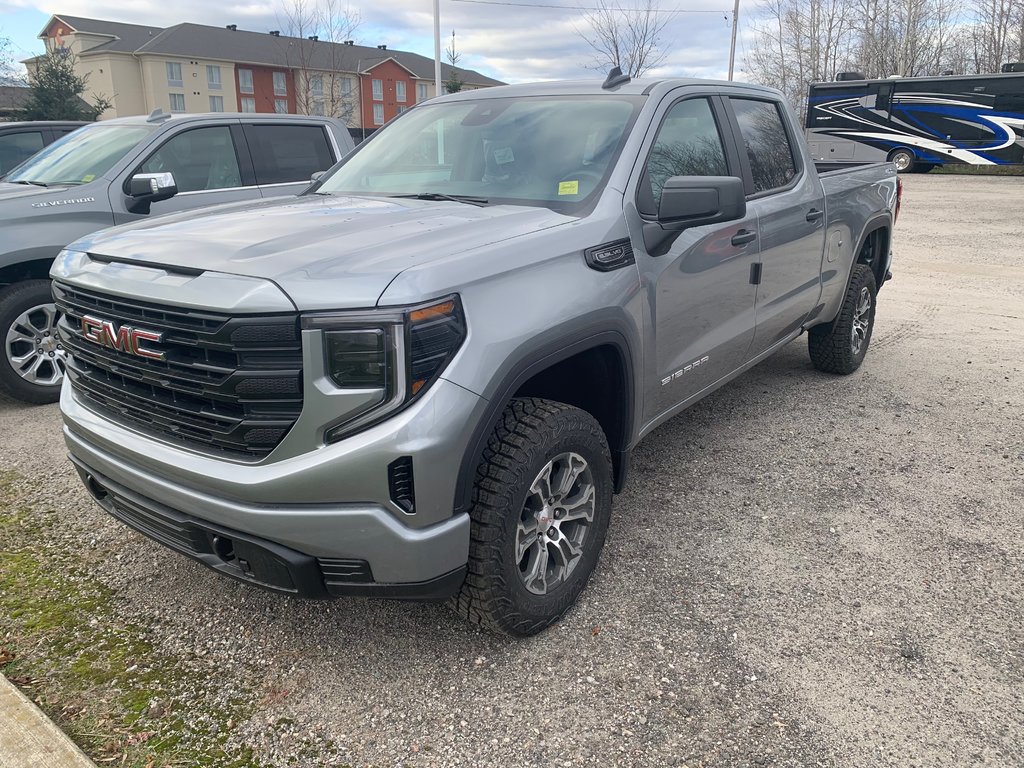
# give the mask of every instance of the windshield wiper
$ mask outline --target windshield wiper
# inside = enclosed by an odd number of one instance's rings
[[[465,195],[451,195],[434,192],[423,192],[419,193],[389,195],[389,197],[428,200],[440,200],[457,202],[480,206],[484,206],[488,204],[488,199],[484,198]]]
[[[19,180],[13,181],[7,183],[27,185],[33,185],[41,187],[46,187],[50,186],[46,183],[38,181],[24,180]]]

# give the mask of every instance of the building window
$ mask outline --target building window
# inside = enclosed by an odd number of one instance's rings
[[[212,90],[221,90],[222,86],[221,75],[221,70],[219,66],[207,65],[206,70],[208,84],[208,88]]]
[[[428,96],[428,88],[427,84],[423,83],[419,83],[417,86],[417,103],[427,100]]]
[[[314,101],[312,105],[311,114],[317,116],[325,116],[325,105],[323,100],[319,99]]]
[[[251,70],[245,69],[238,69],[239,87],[241,93],[251,94],[254,93],[253,80],[253,74]]]
[[[185,98],[183,94],[170,93],[170,106],[171,112],[185,112]]]
[[[275,72],[273,74],[273,87],[275,96],[286,96],[288,92],[287,89],[286,76],[284,72]]]
[[[398,106],[397,111],[399,115],[404,113],[408,111],[409,107],[407,106]]]
[[[406,81],[396,81],[396,100],[401,103],[405,103],[407,98],[406,93]]]
[[[167,81],[169,87],[183,87],[181,64],[176,62],[166,62],[165,67],[166,67]]]
[[[375,103],[373,106],[373,119],[375,125],[384,125],[384,109],[383,104],[379,103]]]
[[[224,103],[223,96],[215,95],[211,95],[209,98],[209,106],[211,112],[224,112]]]
[[[274,105],[275,109],[275,113],[282,114],[288,114],[288,104],[287,100],[283,99],[275,99]]]
[[[255,98],[251,97],[244,97],[240,99],[241,109],[242,113],[256,113],[256,107]]]
[[[348,77],[342,77],[340,84],[340,92],[342,97],[347,97],[352,95],[353,88],[352,79]]]
[[[382,80],[378,79],[372,79],[372,96],[374,100],[383,100],[383,85]]]
[[[323,88],[323,75],[312,75],[310,78],[310,89],[313,96],[318,97],[322,97],[324,93]]]

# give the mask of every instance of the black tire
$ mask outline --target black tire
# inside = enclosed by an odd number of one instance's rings
[[[42,385],[28,381],[20,375],[12,363],[8,338],[8,333],[18,318],[28,310],[41,305],[54,305],[49,280],[37,279],[17,282],[0,290],[0,343],[2,350],[0,357],[0,394],[19,401],[31,404],[42,404],[55,402],[59,399],[60,389],[60,380],[51,385]],[[51,366],[52,371],[63,371],[59,366],[59,357],[43,364],[45,373],[45,366]]]
[[[604,542],[612,506],[612,464],[607,441],[601,426],[590,414],[572,406],[537,398],[514,399],[507,407],[489,441],[477,471],[471,513],[471,537],[467,576],[459,594],[450,601],[453,608],[467,620],[515,636],[534,635],[562,618],[585,587],[595,567]],[[575,563],[564,578],[542,595],[528,589],[521,567],[534,549],[529,549],[521,561],[516,558],[517,533],[523,520],[532,524],[537,514],[528,509],[528,501],[537,498],[530,490],[549,463],[568,452],[585,461],[594,492],[592,519],[586,526]],[[540,533],[535,540],[547,553],[559,549]]]
[[[899,173],[911,172],[915,165],[916,157],[912,151],[904,148],[900,148],[891,152],[888,157],[888,161],[894,163]]]
[[[808,335],[808,347],[811,360],[817,369],[826,372],[845,375],[852,373],[860,367],[868,350],[874,324],[877,291],[874,274],[868,265],[856,264],[853,270],[844,300],[837,316],[832,322],[812,327]],[[860,345],[854,337],[854,325],[861,313],[865,294],[868,298],[869,304],[864,321],[866,325],[859,334]]]

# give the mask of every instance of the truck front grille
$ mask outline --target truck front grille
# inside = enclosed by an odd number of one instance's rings
[[[62,315],[59,325],[60,338],[69,352],[67,374],[78,398],[117,421],[169,442],[244,460],[256,460],[268,454],[284,438],[302,410],[302,351],[298,317],[296,313],[234,316],[175,307],[104,294],[57,281],[53,285],[55,301]],[[118,329],[129,326],[162,333],[161,341],[148,345],[165,356],[160,361],[94,342],[83,333],[82,318],[87,315],[111,323]]]

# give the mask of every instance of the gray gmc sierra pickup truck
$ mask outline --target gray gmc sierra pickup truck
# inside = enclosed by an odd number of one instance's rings
[[[343,123],[331,118],[288,115],[227,114],[172,115],[156,111],[152,115],[121,118],[88,125],[60,138],[15,168],[0,181],[0,335],[4,354],[0,356],[0,393],[32,404],[57,401],[64,372],[64,350],[54,337],[56,319],[47,276],[56,254],[68,243],[103,228],[169,212],[184,211],[221,203],[297,194],[309,186],[311,175],[327,169],[353,148],[353,141]]]
[[[300,597],[372,595],[448,599],[463,617],[511,634],[530,635],[553,623],[573,604],[596,566],[617,492],[626,481],[631,449],[656,427],[806,331],[812,361],[822,371],[848,375],[860,366],[870,343],[877,290],[889,275],[890,240],[899,200],[895,169],[887,163],[819,176],[779,92],[750,85],[689,80],[631,81],[614,73],[606,81],[509,86],[456,94],[415,106],[369,140],[298,198],[232,206],[123,227],[80,240],[62,251],[51,272],[69,362],[61,399],[69,455],[90,492],[106,511],[150,537],[236,579]]]

